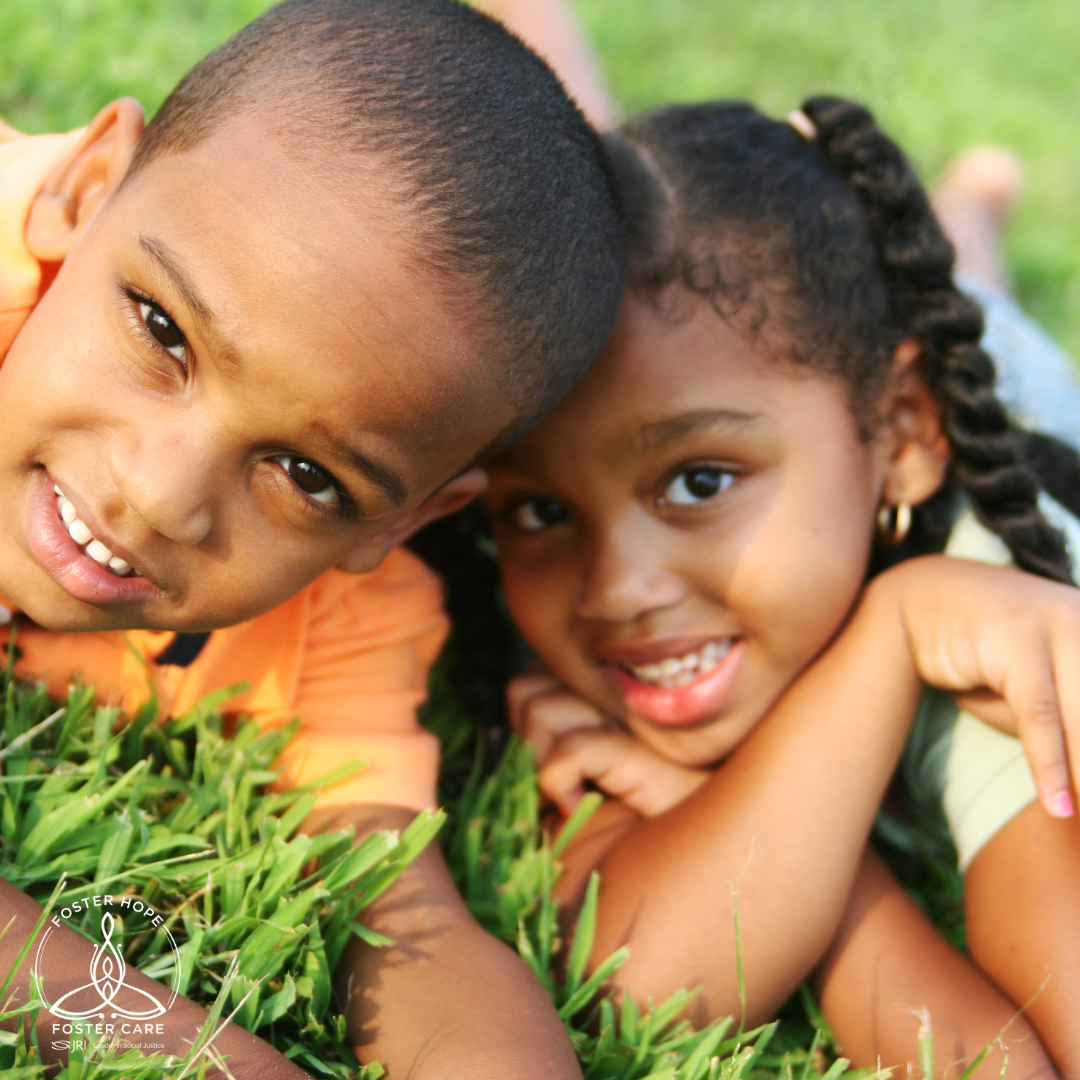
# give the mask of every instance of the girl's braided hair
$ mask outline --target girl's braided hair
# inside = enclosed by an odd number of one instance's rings
[[[942,548],[948,536],[957,488],[967,495],[979,520],[1004,540],[1017,566],[1060,582],[1073,580],[1064,539],[1039,510],[1040,471],[1075,475],[1080,457],[1061,444],[1033,443],[1015,428],[994,390],[994,366],[979,345],[983,324],[979,306],[956,288],[952,278],[954,251],[933,214],[926,193],[897,145],[880,131],[866,108],[840,99],[816,97],[802,105],[817,134],[810,142],[790,124],[771,120],[743,102],[664,108],[633,118],[609,140],[630,222],[632,288],[658,297],[673,281],[710,299],[720,315],[783,335],[782,353],[791,360],[839,375],[848,384],[853,411],[865,434],[871,434],[897,345],[911,337],[921,345],[920,372],[940,407],[952,458],[947,484],[915,510],[912,531],[892,559]]]
[[[636,117],[607,139],[628,217],[631,249],[630,286],[658,299],[672,282],[708,297],[723,317],[745,316],[748,325],[782,333],[785,357],[844,378],[857,421],[869,435],[896,347],[908,337],[921,343],[921,373],[939,405],[952,456],[949,478],[940,491],[914,509],[912,528],[904,545],[877,553],[873,566],[944,548],[952,523],[957,489],[967,494],[979,519],[1004,540],[1018,566],[1054,580],[1072,580],[1062,536],[1043,518],[1036,501],[1041,486],[1075,513],[1080,511],[1080,454],[1045,435],[1016,431],[994,391],[994,364],[979,346],[983,321],[977,304],[956,289],[952,279],[954,252],[934,216],[924,190],[898,147],[877,128],[869,112],[858,104],[819,96],[802,106],[817,132],[811,143],[787,123],[770,120],[744,102],[670,107]],[[475,506],[430,526],[409,545],[443,573],[458,646],[450,679],[474,715],[490,724],[502,720],[501,685],[520,665],[514,629],[497,595],[496,568],[478,540],[485,526]]]

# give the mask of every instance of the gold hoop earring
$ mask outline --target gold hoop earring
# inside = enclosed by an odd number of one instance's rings
[[[878,541],[882,546],[891,547],[899,545],[907,536],[912,523],[912,510],[910,504],[902,500],[894,506],[883,501],[876,516],[876,533]]]

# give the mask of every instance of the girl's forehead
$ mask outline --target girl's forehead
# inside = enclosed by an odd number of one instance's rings
[[[600,359],[559,408],[567,422],[599,431],[622,430],[625,434],[688,410],[725,408],[754,413],[768,413],[780,406],[783,384],[804,374],[768,352],[764,340],[721,316],[704,300],[673,315],[643,299],[626,303],[611,339]]]
[[[644,300],[626,304],[605,353],[551,415],[506,456],[500,463],[530,471],[581,467],[588,462],[607,460],[619,468],[702,434],[799,445],[806,433],[810,413],[827,418],[838,439],[852,427],[846,388],[838,378],[770,354],[763,340],[721,316],[705,301],[674,318]]]

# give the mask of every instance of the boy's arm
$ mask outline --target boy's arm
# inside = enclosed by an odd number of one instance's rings
[[[394,945],[376,949],[355,938],[347,949],[336,975],[337,994],[347,1018],[349,1037],[361,1061],[378,1060],[394,1076],[407,1076],[416,1080],[506,1080],[576,1080],[581,1074],[563,1025],[539,982],[511,950],[481,929],[468,912],[451,879],[439,848],[433,844],[405,871],[394,886],[362,914],[364,925],[394,940]],[[304,826],[307,832],[356,826],[358,838],[378,829],[404,829],[415,815],[399,807],[353,806],[316,811]]]
[[[254,1080],[300,1080],[308,1075],[262,1040],[234,1024],[226,1024],[213,1041],[214,1057],[227,1057],[226,1072],[207,1070],[208,1077],[231,1075]],[[53,928],[49,948],[44,951],[40,976],[47,995],[51,1001],[89,982],[94,945],[74,930],[62,925]],[[0,983],[11,969],[42,912],[41,906],[9,882],[0,879],[0,928],[13,920],[0,943]],[[135,1043],[150,1041],[163,1043],[163,1052],[181,1057],[187,1054],[207,1019],[207,1011],[185,998],[179,996],[158,1022],[162,1033],[151,1036],[131,1036]],[[67,1048],[57,1049],[52,1044],[72,1038],[63,1031],[65,1023],[42,1009],[37,1017],[37,1032],[45,1064],[67,1061]],[[33,947],[9,987],[12,998],[7,1008],[19,1007],[30,999],[30,971],[36,959]],[[162,985],[130,967],[123,976],[126,985],[160,994]],[[91,1006],[95,993],[87,993],[87,1001],[74,1001],[75,1008]],[[99,1023],[95,1015],[86,1023]],[[109,1037],[103,1032],[94,1039]]]
[[[818,962],[839,924],[873,817],[898,757],[921,689],[920,673],[947,689],[964,692],[984,687],[1004,698],[1019,727],[1045,724],[1061,735],[1051,659],[1067,655],[1076,643],[1076,592],[1012,572],[941,558],[912,561],[874,580],[844,631],[720,768],[678,806],[653,818],[607,823],[608,845],[585,833],[601,872],[600,914],[594,961],[628,942],[632,955],[615,979],[640,999],[661,999],[678,987],[702,985],[695,1019],[739,1012],[734,894],[738,896],[741,950],[750,1020],[769,1015]],[[1075,687],[1062,694],[1073,711],[1080,698]],[[565,768],[557,750],[543,772]]]

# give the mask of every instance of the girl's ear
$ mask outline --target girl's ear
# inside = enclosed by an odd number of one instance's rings
[[[352,573],[364,573],[376,568],[392,547],[398,546],[430,522],[453,513],[462,508],[485,491],[489,482],[485,470],[477,467],[469,470],[453,479],[400,519],[386,532],[351,552],[337,564],[339,569]]]
[[[145,126],[145,116],[141,105],[132,98],[123,98],[109,104],[99,112],[74,148],[52,172],[32,204],[25,232],[26,242],[31,254],[40,262],[59,262],[63,260],[100,205],[119,186],[125,175],[136,144]]]
[[[915,505],[927,499],[941,487],[952,454],[944,431],[940,405],[931,393],[919,370],[917,361],[922,349],[915,339],[905,339],[897,348],[893,358],[883,431],[886,453],[882,495],[885,501],[894,505],[904,502]]]

